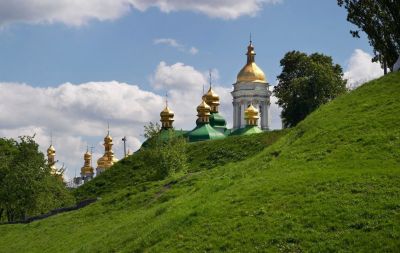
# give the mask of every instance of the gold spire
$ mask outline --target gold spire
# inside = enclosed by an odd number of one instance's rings
[[[100,158],[99,158],[97,162],[99,168],[107,169],[111,167],[111,166],[119,160],[114,157],[114,153],[112,149],[113,144],[112,141],[112,137],[110,136],[110,132],[108,128],[108,132],[107,135],[104,139],[104,143],[105,151],[104,155]]]
[[[174,113],[168,106],[168,101],[166,97],[166,104],[165,108],[160,114],[161,119],[160,120],[162,124],[162,128],[165,129],[169,129],[173,127],[172,124],[174,121]]]
[[[203,97],[202,103],[201,101],[200,105],[197,108],[198,115],[197,113],[198,118],[198,122],[203,123],[209,123],[209,120],[211,108],[205,101]]]
[[[85,154],[84,155],[84,165],[81,169],[81,176],[84,177],[89,176],[93,176],[94,172],[94,170],[92,166],[91,165],[91,158],[92,156],[87,147],[87,150]]]
[[[249,126],[257,126],[258,124],[259,115],[259,111],[251,104],[245,111],[245,115],[246,125]]]
[[[217,113],[218,111],[218,107],[220,104],[220,99],[218,95],[216,94],[212,88],[211,69],[210,72],[210,81],[209,79],[210,84],[209,89],[207,93],[203,95],[203,99],[211,108],[211,113]]]
[[[255,62],[255,56],[256,54],[251,39],[250,40],[250,41],[246,55],[247,55],[247,62],[246,64],[241,70],[237,76],[237,82],[253,82],[266,83],[267,81],[264,72],[259,68]]]

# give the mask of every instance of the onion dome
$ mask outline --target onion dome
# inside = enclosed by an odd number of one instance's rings
[[[104,142],[107,143],[111,143],[113,139],[112,138],[109,133],[109,131],[107,135],[104,139]]]
[[[160,119],[162,126],[163,129],[169,129],[173,127],[172,124],[174,121],[174,113],[168,106],[168,104],[166,104],[165,110],[161,111],[160,115],[161,119]]]
[[[55,162],[55,157],[56,151],[53,145],[51,144],[47,150],[47,162],[51,169],[52,174],[57,174],[57,169],[55,165],[56,161]]]
[[[197,113],[198,118],[198,122],[201,123],[209,123],[209,118],[211,114],[210,115],[211,108],[203,99],[199,106],[197,108],[198,115]]]
[[[258,125],[259,113],[259,111],[251,104],[245,111],[245,115],[246,125],[251,126],[253,126]]]
[[[237,83],[242,82],[250,82],[267,83],[267,81],[264,72],[259,68],[255,62],[255,56],[256,54],[251,40],[246,54],[247,56],[247,62],[245,66],[243,67],[237,76]]]
[[[211,113],[215,113],[218,112],[218,107],[220,104],[220,100],[219,96],[215,93],[210,84],[210,87],[207,93],[203,95],[203,99],[211,108]]]
[[[114,153],[112,149],[113,144],[112,142],[112,138],[110,135],[109,130],[107,134],[107,135],[104,139],[104,143],[105,151],[104,155],[100,158],[97,160],[98,168],[103,169],[107,169],[111,167],[111,166],[119,160],[114,157]]]
[[[47,148],[47,153],[50,154],[55,153],[55,149],[53,145],[50,145],[48,149]]]
[[[87,151],[84,155],[84,165],[81,169],[81,175],[82,177],[93,176],[94,172],[93,168],[90,163],[91,163],[91,159],[92,155]]]

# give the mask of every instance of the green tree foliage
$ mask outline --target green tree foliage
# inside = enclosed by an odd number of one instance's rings
[[[281,115],[284,127],[290,127],[294,126],[321,105],[326,103],[341,94],[346,92],[346,80],[342,80],[343,74],[341,66],[333,63],[332,58],[318,53],[308,55],[304,53],[296,51],[292,51],[287,53],[281,61],[282,72],[278,77],[279,84],[275,87],[274,92],[278,100],[277,104],[283,108]]]
[[[22,220],[29,216],[40,214],[65,205],[73,203],[73,198],[66,189],[64,184],[59,177],[51,175],[51,171],[45,160],[44,155],[38,149],[38,144],[34,141],[33,137],[20,137],[19,142],[12,139],[0,139],[0,220],[5,220],[9,221]]]
[[[374,50],[375,57],[374,55],[373,61],[380,61],[384,67],[385,72],[386,74],[386,65],[392,70],[392,68],[400,54],[400,0],[337,0],[339,6],[344,7],[348,12],[347,20],[357,26],[359,29],[367,34],[369,41]],[[353,37],[359,38],[359,30],[354,31],[350,31]]]
[[[154,179],[161,179],[173,175],[178,172],[185,172],[187,169],[187,141],[182,136],[178,136],[173,129],[161,129],[159,124],[150,123],[144,127],[145,131],[144,135],[147,139],[145,147],[141,151],[145,160],[150,165]]]

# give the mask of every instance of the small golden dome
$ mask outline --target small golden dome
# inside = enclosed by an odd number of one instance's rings
[[[259,115],[259,111],[251,104],[245,111],[245,117],[247,125],[257,125],[258,123]]]
[[[211,108],[203,99],[202,101],[198,107],[197,106],[197,111],[200,115],[200,113],[204,113],[207,114],[207,112],[209,116]]]
[[[259,68],[255,62],[255,56],[256,54],[254,50],[254,45],[253,47],[251,40],[250,43],[248,47],[248,52],[246,53],[247,57],[247,63],[241,70],[237,76],[237,82],[253,82],[266,83],[267,81],[264,72]]]
[[[209,123],[209,118],[211,114],[210,115],[211,109],[211,108],[203,99],[199,106],[197,108],[198,115],[197,113],[198,118],[198,122],[203,123]]]
[[[174,115],[174,113],[167,105],[163,111],[162,110],[160,114],[161,118],[166,117],[173,117]]]
[[[220,104],[220,100],[219,96],[215,93],[213,89],[210,87],[207,93],[203,95],[203,101],[204,101],[210,106],[211,110],[211,112],[218,112],[218,107]]]
[[[52,153],[55,152],[55,149],[53,145],[52,146],[51,144],[47,150],[48,153]]]
[[[160,115],[161,119],[160,119],[162,126],[163,129],[169,129],[173,127],[172,124],[174,121],[174,112],[168,107],[168,103],[166,100],[166,105],[164,110],[162,111],[161,111]]]
[[[91,158],[91,154],[88,150],[84,155],[84,159],[86,160]]]
[[[112,138],[109,133],[109,131],[107,135],[104,139],[104,142],[107,143],[108,143],[112,142]]]

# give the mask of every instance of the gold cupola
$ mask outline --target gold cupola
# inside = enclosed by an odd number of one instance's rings
[[[244,82],[250,82],[267,83],[267,81],[264,72],[259,68],[255,62],[255,56],[256,54],[254,50],[254,47],[251,40],[250,41],[247,53],[246,52],[247,58],[247,62],[246,64],[241,70],[237,76],[237,83]]]
[[[174,117],[174,113],[168,106],[168,102],[166,99],[166,104],[165,108],[160,114],[161,119],[160,119],[162,126],[163,129],[170,129],[173,127]]]
[[[55,165],[56,161],[55,162],[55,157],[56,151],[53,145],[51,144],[47,150],[47,155],[48,159],[47,160],[49,166],[52,174],[57,174],[57,169]]]
[[[83,178],[92,177],[93,177],[94,171],[93,167],[91,165],[91,160],[92,156],[88,149],[84,155],[84,165],[81,169],[81,175]]]
[[[259,111],[251,104],[245,111],[245,115],[246,125],[249,126],[257,126],[258,124],[259,115]]]
[[[114,153],[112,149],[113,144],[113,140],[110,134],[109,129],[107,135],[104,139],[104,143],[105,151],[104,155],[100,158],[97,160],[98,167],[101,171],[109,168],[115,163],[119,160],[115,158]]]
[[[211,109],[211,107],[205,102],[204,97],[202,101],[200,104],[197,108],[198,115],[197,113],[198,118],[198,122],[201,123],[209,123],[209,119],[211,114],[210,115]]]
[[[220,100],[219,96],[215,93],[210,84],[210,87],[207,93],[203,95],[203,102],[204,100],[206,104],[210,106],[211,112],[212,113],[216,113],[218,112],[218,108],[220,104]]]

